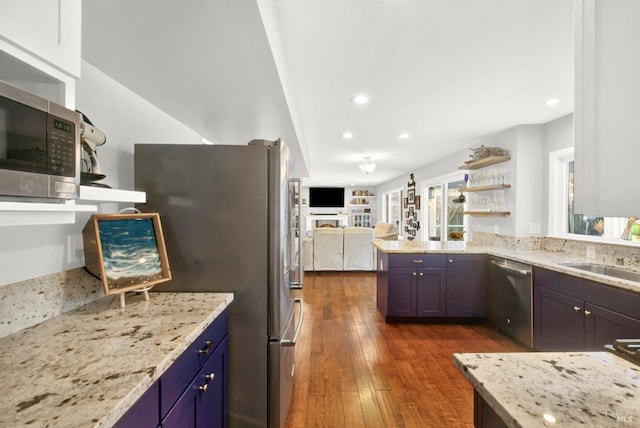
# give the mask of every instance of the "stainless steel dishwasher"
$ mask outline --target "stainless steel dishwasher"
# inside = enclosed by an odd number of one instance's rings
[[[527,265],[500,258],[494,257],[490,261],[490,280],[488,294],[488,314],[489,322],[505,333],[533,349],[533,294],[532,267]]]

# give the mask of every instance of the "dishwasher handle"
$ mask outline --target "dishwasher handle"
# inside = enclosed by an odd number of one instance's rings
[[[491,263],[504,270],[507,272],[518,275],[523,276],[528,276],[532,275],[530,270],[522,269],[515,268],[507,265],[504,265],[494,260],[491,260]]]

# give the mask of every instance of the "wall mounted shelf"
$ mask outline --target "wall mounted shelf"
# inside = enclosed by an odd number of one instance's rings
[[[476,192],[481,191],[496,190],[507,189],[512,187],[508,184],[504,184],[502,185],[478,186],[479,187],[463,188],[460,191],[464,193],[469,192]]]
[[[509,215],[512,213],[505,211],[466,211],[462,214],[479,217],[504,217]]]
[[[458,167],[459,170],[473,170],[508,161],[512,158],[509,156],[490,156],[483,159],[476,161],[470,162],[464,165]]]
[[[80,212],[91,213],[99,211],[96,202],[121,202],[142,203],[146,202],[146,193],[144,192],[122,190],[89,186],[80,186],[80,200],[68,200],[61,203],[0,201],[0,226],[40,225],[55,224],[71,224],[75,222],[75,214]],[[94,202],[89,204],[83,202]]]
[[[146,203],[146,192],[132,191],[115,189],[89,186],[80,186],[80,200],[85,201],[119,202]]]

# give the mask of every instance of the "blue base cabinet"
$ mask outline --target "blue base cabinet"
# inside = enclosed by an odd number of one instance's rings
[[[377,307],[387,322],[395,318],[485,318],[487,311],[487,288],[488,278],[487,261],[485,255],[455,254],[425,254],[421,253],[409,254],[390,254],[379,251],[377,271]]]
[[[387,286],[385,293],[387,297],[385,319],[392,317],[440,317],[445,316],[446,306],[446,257],[442,255],[408,254],[392,254],[384,259],[388,261]]]
[[[227,412],[228,398],[228,315],[225,309],[166,371],[153,385],[116,424],[117,428],[139,427],[188,428],[204,427],[211,428],[223,428],[228,426],[228,416]]]
[[[119,420],[114,426],[114,428],[155,428],[159,426],[159,417],[160,413],[159,408],[160,382],[156,381],[130,409]]]
[[[614,288],[592,281],[536,267],[534,271],[534,348],[541,351],[601,351],[606,344],[612,344],[615,339],[634,338],[640,337],[640,294]]]
[[[228,340],[226,337],[217,347],[202,369],[198,373],[195,378],[162,421],[162,428],[183,427],[222,428],[227,426],[227,415],[225,411],[226,401],[226,394],[228,387],[227,367],[228,363]]]
[[[449,254],[447,258],[446,287],[446,311],[447,317],[482,318],[487,318],[488,298],[488,261],[486,255],[472,254]]]

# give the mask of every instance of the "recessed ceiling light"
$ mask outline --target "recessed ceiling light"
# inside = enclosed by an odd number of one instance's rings
[[[344,139],[349,139],[353,138],[353,134],[350,132],[345,132],[341,134],[341,137]]]
[[[402,133],[398,135],[398,138],[401,139],[408,139],[410,138],[410,134],[406,133]]]
[[[370,98],[367,95],[361,94],[353,96],[350,99],[349,97],[349,101],[355,104],[365,104],[369,102],[370,102]]]
[[[556,105],[560,103],[560,100],[557,98],[549,98],[545,103],[546,106],[552,106]]]

